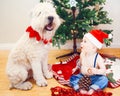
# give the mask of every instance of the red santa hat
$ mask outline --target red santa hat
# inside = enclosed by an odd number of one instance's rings
[[[112,34],[108,34],[100,30],[91,30],[89,33],[85,34],[85,38],[86,37],[99,49],[101,49],[104,42],[104,39],[108,38],[112,38],[111,35]]]

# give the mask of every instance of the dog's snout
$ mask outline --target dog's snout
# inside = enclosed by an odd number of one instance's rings
[[[48,19],[49,21],[53,21],[54,17],[53,16],[49,16]]]

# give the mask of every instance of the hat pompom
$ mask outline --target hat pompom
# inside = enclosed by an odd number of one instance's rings
[[[112,39],[113,37],[112,33],[111,35],[110,33],[108,36],[109,39]]]

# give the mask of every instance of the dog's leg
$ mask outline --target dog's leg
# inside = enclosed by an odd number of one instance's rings
[[[48,79],[53,77],[53,73],[51,72],[50,71],[48,67],[48,58],[46,57],[42,62],[42,69],[45,77]]]
[[[8,77],[10,81],[11,85],[10,84],[10,89],[15,88],[22,90],[28,90],[32,88],[32,84],[28,81],[26,81],[26,80],[28,76],[28,73],[26,69],[25,71],[25,69],[21,67],[17,68],[19,67],[14,68],[16,67],[12,68],[11,70],[8,70],[7,75],[8,73]]]
[[[44,77],[42,71],[41,65],[40,61],[34,60],[32,60],[36,62],[32,62],[31,66],[32,65],[33,74],[33,78],[37,81],[36,82],[37,85],[42,87],[43,86],[47,86],[47,82]]]

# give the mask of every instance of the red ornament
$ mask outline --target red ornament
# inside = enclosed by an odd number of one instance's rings
[[[46,44],[48,43],[48,40],[44,39],[46,40],[43,40],[43,43]]]

